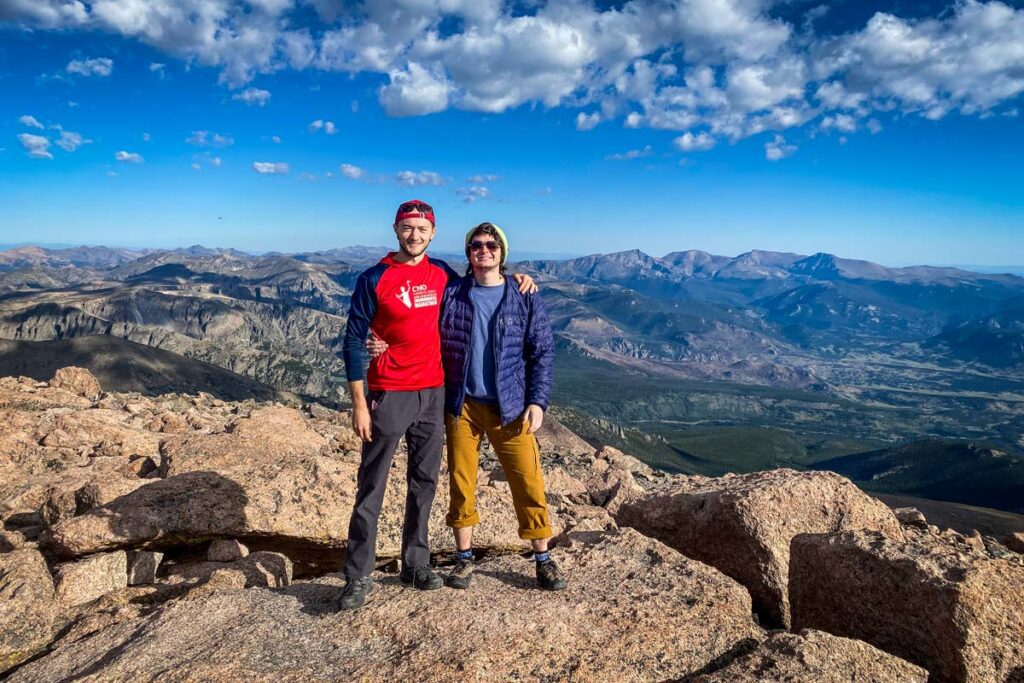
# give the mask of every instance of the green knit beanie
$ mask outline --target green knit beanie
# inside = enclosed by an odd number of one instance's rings
[[[504,265],[508,259],[509,249],[509,243],[506,235],[500,227],[493,223],[485,222],[470,229],[467,233],[465,239],[465,248],[468,260],[469,256],[470,244],[474,235],[482,228],[488,227],[492,228],[499,243],[502,249],[501,264]]]

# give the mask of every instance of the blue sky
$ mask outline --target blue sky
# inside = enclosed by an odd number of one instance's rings
[[[34,242],[166,247],[194,244],[286,252],[388,242],[395,203],[416,196],[436,205],[439,221],[438,249],[454,250],[466,228],[485,219],[506,227],[514,249],[582,254],[637,248],[656,255],[691,247],[731,256],[754,248],[807,253],[822,251],[894,265],[918,263],[1024,264],[1024,117],[1024,11],[1019,3],[835,2],[748,0],[637,0],[593,5],[579,0],[512,5],[491,0],[370,0],[355,5],[325,0],[96,0],[0,0],[0,243]]]

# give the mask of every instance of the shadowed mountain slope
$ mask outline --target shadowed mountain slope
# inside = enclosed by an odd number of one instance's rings
[[[263,400],[286,400],[288,395],[261,383],[211,364],[187,358],[171,352],[106,335],[95,335],[54,341],[36,342],[0,340],[0,376],[25,376],[42,381],[49,380],[58,368],[73,365],[88,369],[104,387],[120,392],[135,392],[150,396],[172,393],[191,393],[206,392],[224,400],[235,401],[250,399]]]
[[[1024,460],[1012,454],[974,442],[930,439],[904,445],[830,459],[813,464],[813,469],[834,471],[853,480],[868,490],[886,493],[898,493],[932,499],[997,508],[1019,513],[1024,512]]]

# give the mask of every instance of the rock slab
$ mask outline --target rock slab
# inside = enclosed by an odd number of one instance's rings
[[[164,557],[164,553],[153,551],[128,551],[128,585],[133,586],[151,584],[156,583],[158,569]]]
[[[1024,532],[1019,532],[1006,535],[1003,542],[1008,549],[1020,554],[1024,554]]]
[[[912,507],[903,507],[893,509],[894,514],[902,524],[917,527],[915,528],[926,529],[928,525],[927,519],[923,513],[917,509]]]
[[[928,679],[927,671],[860,641],[834,636],[820,631],[804,630],[798,634],[777,632],[750,652],[734,660],[726,666],[712,673],[687,679],[687,683],[790,683],[802,681],[817,683],[926,683]]]
[[[207,559],[212,562],[231,562],[242,559],[248,555],[249,551],[247,547],[235,539],[216,539],[210,543],[207,553]]]
[[[283,554],[269,551],[256,551],[232,562],[218,561],[211,561],[188,563],[169,568],[167,579],[169,583],[189,583],[209,581],[216,573],[225,570],[239,573],[245,578],[244,587],[254,587],[277,588],[290,585],[293,577],[293,566],[288,557]]]
[[[321,451],[328,445],[295,410],[275,408],[270,414],[239,420],[227,432],[185,437],[165,443],[161,450],[164,457],[161,469],[167,478],[153,480],[108,503],[57,522],[48,531],[44,543],[61,557],[75,557],[123,548],[156,547],[203,543],[212,539],[275,539],[280,547],[344,548],[355,492],[358,459]],[[509,491],[492,485],[480,486],[476,502],[482,520],[473,538],[479,548],[523,548]],[[389,478],[378,530],[378,554],[393,557],[400,552],[402,523],[406,501],[406,457],[398,455]],[[442,467],[430,520],[430,546],[438,550],[452,547],[452,531],[443,523],[449,500],[446,469]],[[272,439],[258,430],[260,420],[285,432]],[[556,513],[552,510],[552,526],[562,527]],[[287,440],[289,449],[274,450]]]
[[[823,533],[853,529],[875,530],[902,539],[901,525],[887,506],[865,494],[847,479],[829,472],[803,472],[781,469],[744,475],[729,475],[719,478],[683,477],[673,480],[669,485],[622,504],[615,517],[620,526],[629,526],[660,540],[690,557],[711,564],[748,588],[762,622],[777,627],[790,625],[788,582],[791,539],[801,533]]]
[[[33,656],[50,642],[58,609],[52,579],[42,554],[33,549],[23,548],[0,554],[0,675]]]
[[[64,389],[75,394],[91,400],[98,398],[102,392],[101,386],[94,375],[86,369],[80,367],[68,366],[57,370],[49,383],[51,387]]]
[[[1024,680],[1024,567],[939,538],[900,542],[872,532],[847,532],[839,534],[810,534],[793,539],[790,584],[794,628],[815,628],[841,636],[859,639],[926,668],[937,682],[989,683]]]
[[[154,612],[56,648],[52,653],[19,669],[10,680],[15,683],[76,679],[102,663],[106,679],[142,681],[366,681],[389,680],[444,681],[568,680],[583,681],[640,681],[679,678],[695,672],[743,643],[764,637],[751,619],[749,596],[742,587],[718,572],[632,530],[571,534],[568,546],[557,551],[557,557],[569,579],[569,589],[553,594],[541,593],[534,585],[531,562],[513,554],[483,558],[470,591],[418,591],[402,585],[396,577],[375,573],[376,587],[362,611],[338,613],[342,578],[329,577],[276,590],[225,591],[165,604]],[[451,615],[461,615],[455,627]]]
[[[57,599],[63,606],[70,607],[90,602],[104,595],[128,587],[128,577],[127,554],[123,550],[114,552],[97,554],[74,562],[65,563],[57,566],[55,574]]]

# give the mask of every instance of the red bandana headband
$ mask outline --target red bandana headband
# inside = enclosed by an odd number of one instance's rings
[[[394,221],[396,224],[402,220],[412,218],[424,218],[429,220],[432,225],[436,225],[433,209],[427,203],[415,199],[403,203],[399,207]]]

